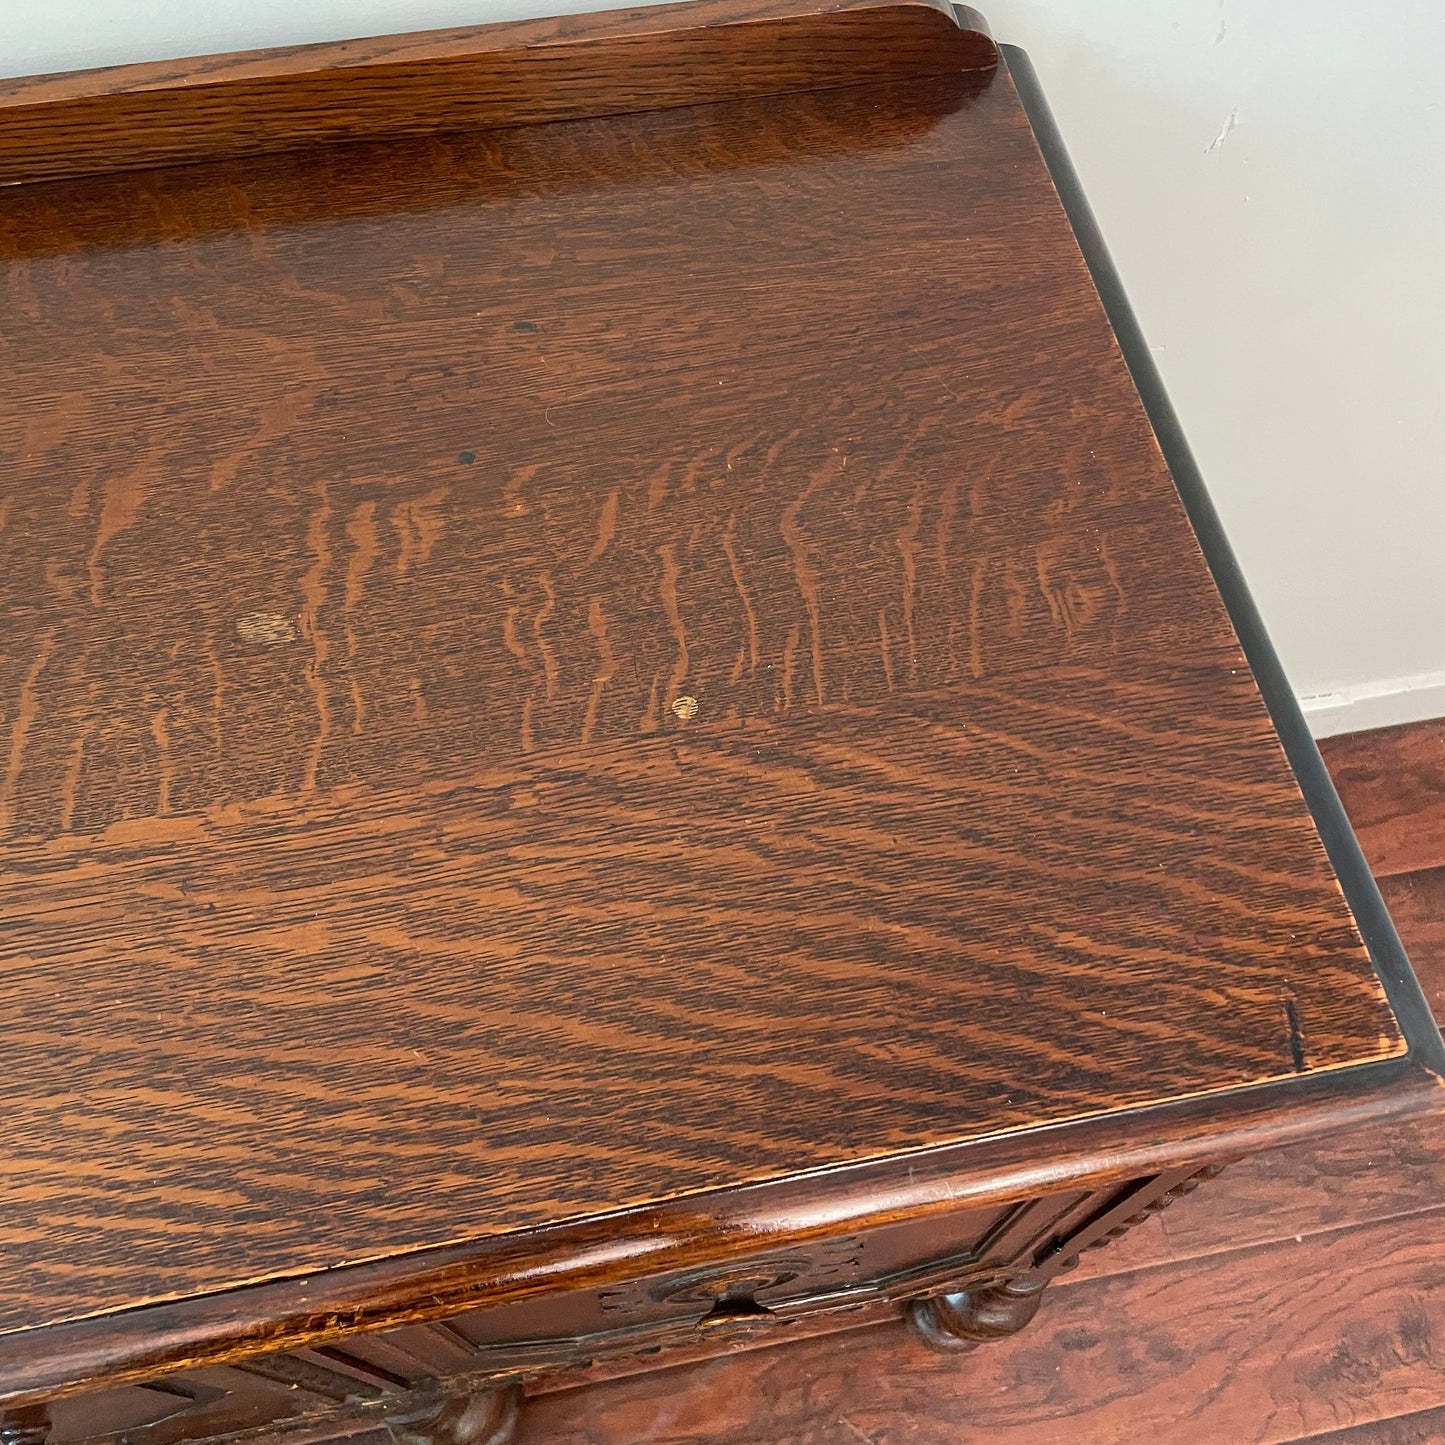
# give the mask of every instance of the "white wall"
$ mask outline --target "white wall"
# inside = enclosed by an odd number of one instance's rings
[[[1029,48],[1207,479],[1292,681],[1319,733],[1445,714],[1445,3],[1421,0],[980,0],[998,37]],[[213,7],[186,0],[0,0],[0,73],[17,74],[600,7],[573,0],[235,0]]]

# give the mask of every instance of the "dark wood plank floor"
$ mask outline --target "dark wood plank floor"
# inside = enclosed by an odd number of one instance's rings
[[[1244,1164],[1055,1284],[1037,1322],[1015,1340],[959,1358],[931,1355],[890,1322],[547,1394],[532,1400],[518,1445],[972,1445],[1098,1445],[1140,1441],[1156,1445],[1418,1445],[1445,1441],[1445,1121],[1444,1117],[1348,1137]],[[1445,1013],[1445,721],[1331,739],[1321,747],[1437,1016]]]
[[[1445,723],[1444,719],[1328,739],[1320,747],[1371,867],[1378,879],[1445,866]]]

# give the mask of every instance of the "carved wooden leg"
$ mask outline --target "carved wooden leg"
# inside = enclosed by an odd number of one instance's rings
[[[44,1445],[51,1427],[46,1405],[33,1405],[12,1408],[0,1412],[0,1445]]]
[[[514,1384],[455,1397],[440,1397],[420,1403],[400,1414],[387,1414],[387,1423],[398,1445],[506,1445],[513,1435],[520,1416],[521,1386]]]
[[[1006,1338],[1025,1327],[1038,1311],[1047,1280],[1023,1278],[911,1301],[907,1307],[907,1318],[914,1332],[931,1348],[949,1351],[971,1351],[981,1344]]]

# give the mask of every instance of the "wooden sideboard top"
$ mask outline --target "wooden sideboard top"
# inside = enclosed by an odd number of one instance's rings
[[[1334,1095],[1289,1088],[1405,1055],[1407,1043],[1350,914],[1148,424],[1006,71],[906,77],[645,113],[598,116],[17,185],[0,192],[0,961],[0,1111],[0,1329],[19,1330],[814,1172],[820,1199],[849,1165],[985,1139],[997,1161],[1036,1147],[1015,1133],[1095,1119],[1092,1147],[1120,1157],[1146,1107],[1272,1085],[1324,1116]]]

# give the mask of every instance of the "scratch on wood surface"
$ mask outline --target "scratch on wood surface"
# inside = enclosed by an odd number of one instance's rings
[[[660,723],[659,698],[662,682],[662,674],[656,673],[653,678],[646,708],[639,724],[640,730],[645,733],[655,731]]]
[[[1282,1000],[1288,1028],[1290,1050],[1295,1073],[1302,1073],[1307,1070],[1305,1044],[1298,1006],[1293,997],[1286,995]]]

